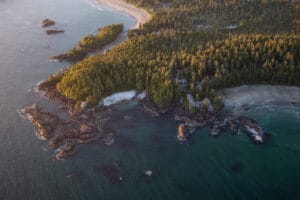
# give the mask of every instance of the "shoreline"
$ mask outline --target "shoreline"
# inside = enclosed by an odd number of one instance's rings
[[[135,26],[130,29],[133,29],[139,28],[139,25],[143,25],[144,24],[151,18],[151,14],[145,10],[141,8],[139,8],[122,0],[96,0],[96,4],[97,3],[104,7],[109,8],[114,10],[123,12],[135,18],[136,22]]]
[[[38,87],[40,91],[44,91],[44,96],[52,100],[59,102],[69,113],[66,123],[55,114],[43,111],[41,107],[25,107],[26,115],[34,117],[33,123],[39,130],[39,135],[44,136],[48,139],[51,146],[59,151],[55,157],[59,159],[71,156],[75,151],[75,146],[85,143],[89,143],[101,137],[103,143],[110,146],[114,141],[114,132],[107,122],[105,128],[102,122],[99,125],[98,113],[107,113],[108,117],[100,119],[106,122],[111,120],[111,106],[122,101],[130,100],[137,96],[136,91],[121,91],[102,99],[103,104],[99,105],[97,108],[89,109],[87,102],[81,102],[80,106],[74,101],[67,98],[56,90],[56,80],[42,82]],[[186,109],[181,105],[173,104],[170,110],[160,110],[154,105],[152,105],[151,99],[146,99],[143,105],[144,109],[152,114],[152,116],[159,116],[171,110],[174,115],[175,121],[180,122],[183,126],[182,130],[186,129],[189,133],[182,132],[178,137],[179,141],[188,137],[197,129],[209,128],[209,135],[218,136],[227,129],[234,135],[239,135],[239,130],[243,130],[255,144],[262,144],[269,138],[256,121],[250,118],[237,115],[223,116],[219,115],[223,107],[215,109],[211,111],[202,111],[196,114]],[[296,100],[300,99],[300,87],[273,86],[261,85],[250,85],[248,86],[242,86],[234,88],[227,88],[216,92],[222,97],[225,108],[242,108],[249,105],[254,105],[262,103],[266,104],[283,99],[286,102],[297,104]],[[96,0],[100,5],[114,10],[126,13],[132,16],[136,19],[136,23],[133,29],[145,23],[150,19],[151,15],[144,10],[136,7],[121,0]],[[127,38],[122,38],[120,43],[124,42]],[[59,129],[56,125],[61,124]],[[112,49],[114,45],[110,44]],[[294,88],[290,90],[286,88]],[[125,115],[123,119],[127,119]]]
[[[294,86],[269,85],[244,85],[242,86],[222,89],[217,91],[217,94],[221,96],[224,104],[225,108],[237,108],[237,109],[250,106],[258,106],[277,103],[299,105],[300,101],[300,87]]]

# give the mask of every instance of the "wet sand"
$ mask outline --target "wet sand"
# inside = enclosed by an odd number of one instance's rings
[[[253,106],[263,105],[275,103],[285,104],[289,105],[293,104],[298,105],[300,102],[300,87],[288,86],[282,86],[260,85],[244,85],[244,86],[229,88],[224,89],[216,92],[218,95],[222,96],[223,102],[225,106],[229,108],[234,107],[238,108],[246,105]]]
[[[122,0],[96,0],[98,3],[105,7],[111,8],[111,9],[127,13],[135,18],[137,22],[133,28],[133,29],[138,28],[140,24],[142,25],[146,23],[151,17],[151,16],[146,10],[139,8],[138,8],[133,5],[129,4]]]

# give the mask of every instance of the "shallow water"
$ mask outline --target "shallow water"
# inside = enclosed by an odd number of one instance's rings
[[[19,1],[11,0],[0,1],[0,129],[0,199],[10,200],[57,199],[165,199],[300,199],[300,175],[300,121],[299,108],[278,106],[253,108],[239,113],[256,119],[273,136],[269,144],[261,146],[253,145],[246,136],[234,136],[224,134],[217,138],[209,137],[206,128],[196,132],[190,140],[182,144],[176,140],[176,123],[171,116],[153,118],[135,103],[117,105],[115,109],[116,119],[112,125],[116,132],[116,142],[111,146],[107,146],[98,141],[80,147],[75,155],[65,160],[56,160],[47,143],[38,139],[34,134],[34,129],[27,120],[22,119],[16,111],[25,105],[37,103],[47,106],[50,111],[54,107],[32,90],[36,83],[68,64],[51,62],[47,59],[51,56],[68,50],[84,35],[96,31],[98,27],[113,23],[125,22],[126,28],[134,26],[134,21],[126,15],[102,9],[84,0],[63,0],[59,1],[49,0],[40,1],[36,0]],[[58,25],[67,31],[63,34],[50,36],[45,35],[40,22],[45,18],[51,18],[57,21]],[[123,176],[122,184],[111,181],[110,177]],[[143,170],[151,169],[154,174],[150,177],[143,176]],[[133,116],[132,121],[126,122],[122,120],[125,115]],[[239,166],[236,172],[232,171],[233,166]]]

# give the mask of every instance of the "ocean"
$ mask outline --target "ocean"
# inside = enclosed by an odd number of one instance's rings
[[[101,200],[137,200],[142,199],[146,200],[219,199],[233,200],[274,199],[286,200],[300,199],[300,106],[270,105],[254,107],[247,111],[240,111],[240,115],[252,117],[268,132],[273,135],[269,143],[262,145],[253,145],[245,135],[233,136],[226,133],[217,138],[209,136],[207,129],[198,130],[187,142],[181,143],[176,138],[178,124],[172,115],[153,117],[136,102],[120,104],[114,107],[114,121],[112,126],[116,134],[114,145],[108,146],[99,141],[80,146],[74,155],[64,160],[57,160],[48,143],[36,137],[34,127],[18,113],[24,106],[37,103],[56,113],[54,106],[33,89],[36,83],[47,78],[51,74],[70,65],[66,62],[59,63],[50,61],[49,57],[66,51],[74,46],[84,35],[96,32],[99,27],[114,23],[125,23],[125,30],[135,25],[135,21],[128,15],[99,7],[94,2],[85,0],[29,0],[25,1],[7,0],[0,0],[0,171],[0,200]],[[66,33],[48,36],[41,27],[41,21],[46,18],[55,19],[58,27],[64,29]],[[144,175],[145,170],[151,170],[153,174],[149,177]],[[121,182],[114,181],[115,176],[123,177]],[[123,119],[126,115],[132,118],[129,122]]]

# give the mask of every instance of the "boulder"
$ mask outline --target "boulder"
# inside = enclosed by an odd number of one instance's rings
[[[154,173],[152,171],[148,169],[149,170],[145,170],[144,173],[146,176],[150,176]]]
[[[183,141],[187,140],[186,139],[185,128],[184,124],[180,124],[178,127],[178,131],[177,136],[178,140]]]

